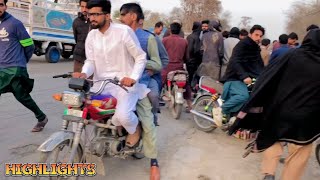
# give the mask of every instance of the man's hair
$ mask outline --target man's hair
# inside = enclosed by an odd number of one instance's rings
[[[103,12],[109,14],[111,13],[111,2],[108,0],[90,0],[89,2],[88,0],[87,8],[90,9],[96,7],[101,7]]]
[[[265,33],[265,29],[260,25],[255,25],[250,29],[250,33],[251,35],[254,31],[258,30],[262,31],[263,36]]]
[[[248,36],[248,31],[245,29],[241,29],[240,31],[240,35],[243,36]]]
[[[290,39],[294,39],[298,40],[298,35],[294,32],[293,32],[289,34],[288,37]]]
[[[279,40],[275,40],[271,43],[274,43],[278,41]]]
[[[81,5],[81,2],[86,2],[87,4],[89,0],[79,0],[79,5]]]
[[[129,13],[133,13],[137,15],[137,21],[145,19],[144,18],[144,16],[143,11],[140,5],[136,3],[127,3],[121,6],[123,7],[120,8],[120,12],[123,11],[124,11],[125,14]]]
[[[204,20],[200,23],[203,24],[209,24],[211,22],[208,20]]]
[[[228,31],[224,31],[223,30],[222,35],[224,38],[228,38],[229,36],[229,32]]]
[[[172,34],[179,34],[181,30],[181,25],[178,23],[174,23],[170,24],[170,29]]]
[[[155,27],[160,28],[158,27],[163,27],[164,26],[163,22],[160,21],[156,23],[155,26]]]
[[[284,34],[283,34],[279,36],[279,43],[282,44],[287,44],[288,42],[288,35]]]
[[[269,39],[263,39],[261,42],[262,45],[264,46],[268,46],[271,42],[271,40]]]
[[[9,0],[4,0],[4,4],[6,7],[6,5],[8,1]]]
[[[308,26],[306,30],[307,32],[313,29],[319,29],[319,26],[318,26],[314,24],[310,24],[312,25]]]

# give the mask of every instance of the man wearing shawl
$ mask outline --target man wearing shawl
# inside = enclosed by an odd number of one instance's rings
[[[285,161],[285,165],[282,174],[282,180],[300,180],[312,150],[312,142],[316,140],[320,135],[320,120],[317,118],[320,111],[320,32],[319,28],[308,32],[300,48],[291,50],[283,56],[278,58],[273,64],[271,64],[261,73],[249,100],[238,115],[238,119],[229,130],[229,134],[231,134],[240,128],[260,130],[256,140],[248,145],[248,153],[253,152],[260,152],[264,151],[265,157],[271,152],[274,157],[276,153],[280,159],[284,147],[279,142],[288,142],[289,154]],[[263,157],[262,168],[262,173],[271,179],[274,179],[274,174],[269,174],[275,172],[274,168],[274,164],[265,164]],[[274,163],[278,163],[278,159],[275,159]]]

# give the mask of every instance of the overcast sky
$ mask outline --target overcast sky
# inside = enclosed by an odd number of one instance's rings
[[[277,39],[280,34],[285,33],[286,19],[285,13],[289,8],[292,2],[298,1],[296,0],[221,0],[223,9],[231,12],[232,16],[231,26],[238,26],[241,16],[246,16],[253,17],[252,24],[259,24],[265,27],[267,32],[268,38],[273,39],[271,40]],[[153,11],[160,12],[169,13],[171,9],[177,6],[180,7],[180,0],[111,0],[113,6],[113,10],[118,9],[123,3],[130,2],[139,2],[144,9],[148,9]]]

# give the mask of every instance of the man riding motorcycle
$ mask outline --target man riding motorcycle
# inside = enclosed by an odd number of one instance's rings
[[[139,141],[141,131],[139,124],[137,128],[138,119],[134,112],[136,109],[142,123],[143,131],[143,140],[144,152],[147,157],[151,158],[151,179],[160,179],[160,174],[158,164],[156,158],[157,156],[155,127],[153,121],[150,101],[145,97],[149,91],[146,87],[138,83],[145,68],[147,62],[145,52],[141,49],[140,44],[135,34],[131,28],[125,25],[111,23],[111,19],[110,15],[111,9],[111,5],[110,1],[102,0],[88,1],[89,16],[91,24],[93,30],[88,35],[85,46],[87,59],[81,73],[73,73],[74,77],[86,78],[94,74],[93,80],[99,80],[109,78],[118,77],[122,85],[127,86],[129,91],[128,93],[109,83],[101,94],[110,94],[117,99],[116,112],[112,119],[112,123],[117,126],[125,128],[129,134],[126,140],[126,146],[133,147]],[[100,85],[99,83],[95,83],[91,90],[95,91]]]
[[[260,54],[260,50],[259,43],[265,33],[265,29],[259,25],[254,25],[250,30],[249,37],[246,38],[238,43],[233,50],[230,62],[227,67],[226,73],[221,80],[222,83],[224,83],[223,89],[222,98],[224,102],[222,106],[223,120],[222,118],[223,123],[227,123],[232,113],[238,112],[245,102],[248,100],[249,96],[247,85],[252,84],[253,78],[257,78],[263,69],[264,65]]]

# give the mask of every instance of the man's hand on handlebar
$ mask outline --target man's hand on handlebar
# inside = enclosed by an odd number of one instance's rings
[[[86,79],[87,77],[88,76],[84,73],[74,72],[73,74],[72,72],[72,77],[75,78],[79,78]]]
[[[137,82],[135,80],[128,77],[123,77],[125,78],[121,79],[120,84],[127,87],[131,87]]]
[[[244,82],[244,83],[248,85],[252,84],[252,79],[249,77],[248,77],[242,81]]]

